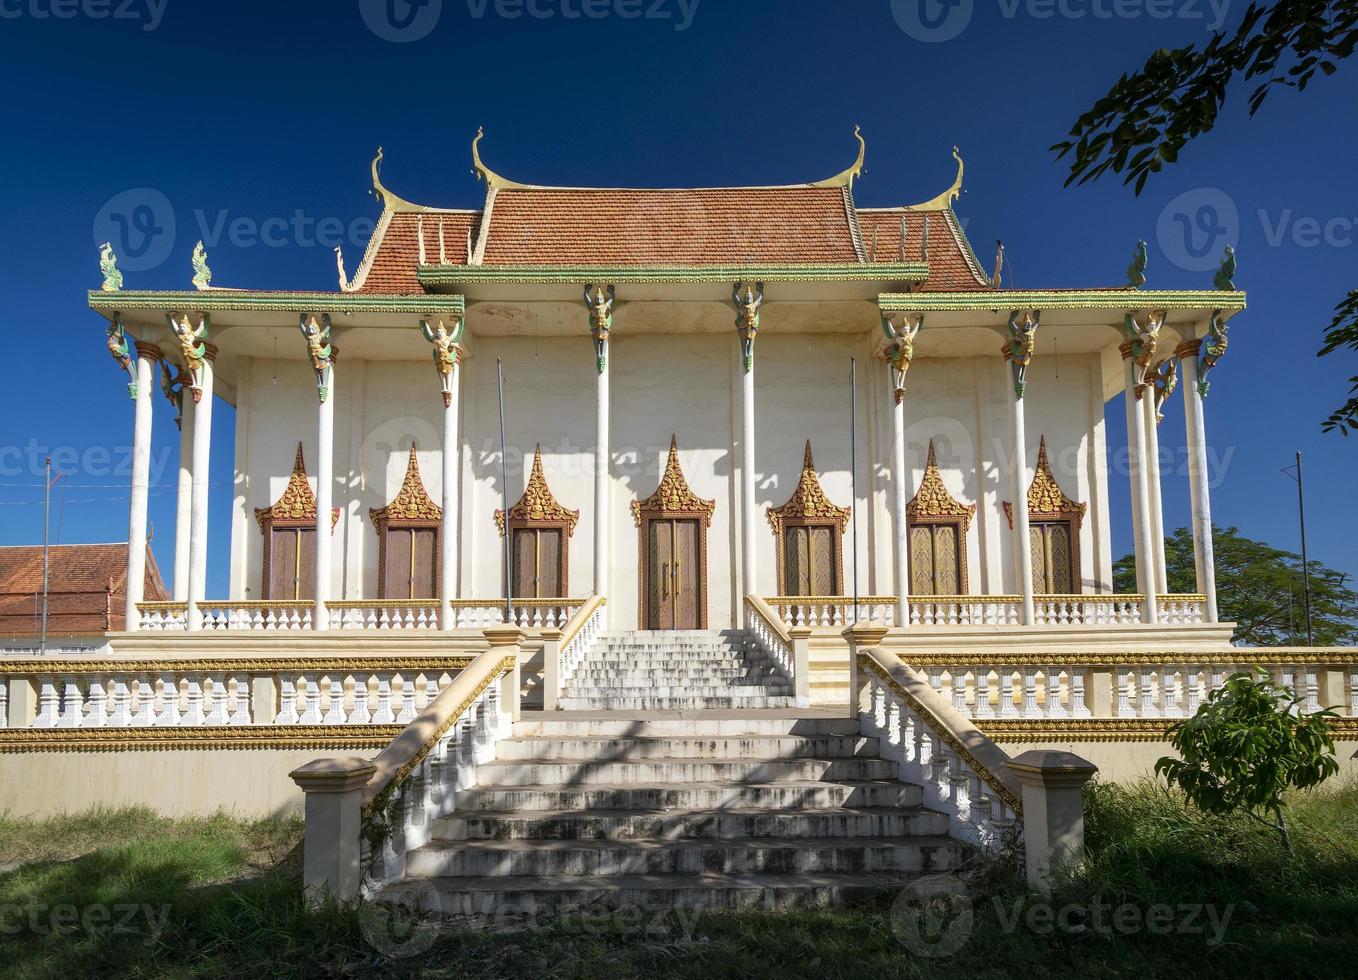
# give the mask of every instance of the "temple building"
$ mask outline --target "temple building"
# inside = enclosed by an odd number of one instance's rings
[[[136,399],[137,459],[145,461],[151,425],[181,424],[181,460],[172,603],[152,603],[128,589],[128,630],[466,628],[495,616],[507,579],[521,625],[562,624],[573,600],[604,595],[611,629],[724,629],[745,626],[745,596],[767,597],[795,622],[827,627],[865,618],[891,626],[1196,626],[1216,623],[1203,404],[1232,319],[1246,304],[1228,277],[1199,292],[1144,289],[1144,246],[1120,285],[1023,291],[1001,288],[1001,268],[983,269],[953,209],[964,177],[929,199],[891,207],[858,207],[853,192],[865,155],[832,178],[787,186],[678,189],[575,188],[518,183],[484,165],[477,135],[472,156],[486,196],[476,211],[416,204],[387,189],[376,157],[371,178],[383,209],[361,263],[328,294],[216,286],[200,244],[189,292],[125,290],[110,250],[104,287],[89,294]],[[1156,427],[1183,371],[1199,593],[1167,595]],[[236,409],[229,595],[207,596],[207,464],[215,400]],[[1112,514],[1104,405],[1125,393],[1138,594],[1112,595]],[[134,477],[128,581],[143,580],[146,467]],[[501,451],[498,376],[502,373],[506,454]],[[162,387],[175,408],[156,408]]]
[[[973,849],[1022,840],[1030,885],[1080,854],[1083,782],[1148,776],[1175,720],[1190,716],[1239,669],[1266,668],[1309,712],[1334,705],[1342,760],[1358,745],[1358,657],[1352,649],[1235,647],[1215,601],[1205,407],[1244,295],[1235,287],[1233,252],[1203,290],[1147,289],[1145,243],[1111,286],[1006,289],[1001,248],[987,271],[954,212],[964,173],[936,194],[892,192],[895,207],[859,207],[854,195],[867,147],[837,176],[789,186],[663,189],[553,187],[512,181],[484,165],[479,133],[471,150],[485,199],[474,211],[415,204],[387,189],[376,154],[371,179],[383,212],[356,268],[337,253],[338,288],[324,292],[252,290],[215,282],[201,242],[191,258],[192,288],[168,293],[126,289],[111,245],[102,249],[103,286],[88,295],[132,400],[134,446],[123,624],[94,655],[0,655],[0,796],[31,813],[133,803],[176,813],[306,811],[303,880],[313,897],[378,899],[456,914],[532,913],[596,906],[723,909],[825,904],[964,867]],[[1165,413],[1184,412],[1198,588],[1185,596],[1167,590],[1158,430]],[[180,446],[171,597],[154,595],[146,545],[151,433],[178,423]],[[235,407],[230,554],[209,554],[208,465],[219,403]],[[1137,591],[1114,592],[1112,544],[1131,522]],[[1128,473],[1110,464],[1105,406],[1124,401]],[[1130,514],[1110,509],[1111,481],[1130,480]],[[209,561],[230,571],[227,594],[207,593]]]

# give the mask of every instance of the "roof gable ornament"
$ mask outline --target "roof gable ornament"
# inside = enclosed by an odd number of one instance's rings
[[[547,524],[563,526],[567,537],[573,534],[580,512],[566,508],[555,499],[545,479],[542,464],[540,446],[536,446],[530,476],[520,500],[508,510],[510,523]],[[498,508],[495,512],[495,521],[500,534],[504,535],[506,530],[505,512]]]
[[[935,197],[925,202],[907,207],[907,211],[929,211],[949,209],[962,193],[964,170],[964,163],[957,146],[953,146],[952,156],[958,165],[954,182],[947,190]]]
[[[854,125],[854,136],[860,144],[856,160],[850,167],[833,177],[813,183],[809,186],[820,188],[846,187],[852,191],[853,181],[864,173],[866,146],[865,140],[861,134],[861,129],[860,125]]]
[[[631,502],[631,508],[636,526],[641,527],[643,515],[662,515],[681,514],[699,516],[704,520],[704,525],[709,527],[716,502],[698,497],[688,485],[679,463],[677,452],[677,439],[673,434],[666,465],[658,488],[648,499]]]
[[[385,210],[413,213],[427,210],[424,206],[415,204],[396,195],[386,188],[380,178],[380,167],[383,157],[383,148],[379,146],[371,165],[373,189],[372,193],[380,199]]]
[[[314,526],[317,518],[317,500],[307,478],[302,445],[300,441],[297,446],[294,466],[283,492],[275,503],[267,508],[256,508],[255,516],[262,531],[271,525],[288,526]],[[332,529],[338,520],[340,508],[332,508]]]
[[[835,523],[842,532],[850,519],[851,508],[836,505],[828,498],[820,484],[815,467],[809,438],[805,445],[803,466],[798,484],[789,499],[780,507],[768,507],[766,513],[770,526],[775,533],[781,533],[785,522],[821,519]]]
[[[441,520],[442,510],[430,497],[422,482],[415,443],[413,441],[409,451],[407,470],[401,486],[395,496],[385,507],[370,509],[370,518],[379,528],[393,525],[425,525],[436,524]]]
[[[909,524],[926,523],[938,523],[960,521],[963,535],[968,528],[976,510],[976,504],[964,504],[956,499],[946,487],[937,464],[935,444],[932,439],[929,444],[925,470],[916,494],[907,506],[907,516]]]
[[[474,168],[472,172],[479,179],[484,179],[491,190],[512,189],[531,189],[535,186],[508,180],[485,166],[479,152],[479,144],[484,137],[484,127],[478,127],[478,131],[472,142],[472,152]]]

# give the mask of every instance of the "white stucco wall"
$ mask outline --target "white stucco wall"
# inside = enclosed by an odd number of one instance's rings
[[[740,602],[740,357],[732,334],[614,335],[611,354],[612,500],[610,610],[615,628],[637,624],[639,539],[629,504],[652,494],[658,482],[672,432],[678,437],[681,463],[695,493],[717,501],[708,539],[709,625],[718,629],[738,622]],[[488,598],[501,592],[501,542],[492,517],[502,500],[495,359],[504,366],[510,503],[521,494],[535,443],[541,444],[547,480],[560,503],[581,513],[570,547],[570,593],[588,595],[593,579],[593,463],[595,375],[593,349],[586,337],[474,337],[462,369],[459,405],[461,448],[457,595]],[[859,547],[859,590],[865,594],[893,593],[890,502],[891,395],[882,362],[871,356],[871,334],[764,334],[756,341],[756,498],[760,541],[757,592],[773,595],[777,587],[773,536],[764,515],[767,507],[784,503],[797,483],[805,441],[810,437],[822,484],[833,502],[854,505]],[[371,599],[377,592],[377,546],[367,511],[385,505],[400,487],[412,438],[418,444],[422,479],[432,498],[441,500],[442,403],[429,361],[360,361],[340,357],[335,381],[335,503],[343,510],[335,532],[334,596]],[[967,545],[972,593],[1014,592],[1012,537],[1001,504],[1009,498],[1009,371],[1000,358],[920,358],[911,367],[906,398],[908,497],[916,492],[932,437],[945,483],[958,499],[979,504]],[[299,439],[314,480],[317,457],[314,377],[302,361],[244,360],[239,378],[236,487],[232,540],[232,598],[258,598],[263,551],[253,509],[273,504],[286,485]],[[1081,534],[1081,577],[1086,591],[1108,590],[1111,580],[1101,377],[1096,354],[1035,359],[1026,400],[1029,474],[1035,464],[1039,437],[1046,435],[1052,467],[1066,493],[1091,505]],[[858,357],[858,500],[850,501],[849,357]],[[852,588],[852,544],[845,537],[845,591]]]

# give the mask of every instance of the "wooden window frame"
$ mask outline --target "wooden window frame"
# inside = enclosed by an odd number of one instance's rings
[[[1034,475],[1027,494],[1030,527],[1034,524],[1066,524],[1069,528],[1071,560],[1071,584],[1075,595],[1084,595],[1084,582],[1082,573],[1081,530],[1089,504],[1069,498],[1061,488],[1051,469],[1044,434],[1040,439],[1038,458]],[[1010,529],[1014,527],[1011,501],[1003,504]],[[1031,540],[1023,543],[1031,550]]]
[[[907,554],[913,558],[913,545],[909,530],[918,527],[952,526],[955,531],[958,556],[958,595],[970,595],[968,532],[976,510],[976,503],[964,504],[952,495],[944,483],[937,463],[935,443],[932,439],[929,444],[924,474],[914,496],[907,506],[907,527],[906,542]],[[910,583],[913,587],[913,567],[908,567]]]
[[[308,480],[305,466],[302,443],[298,442],[293,470],[281,496],[268,508],[256,508],[255,516],[263,538],[260,598],[265,601],[273,600],[271,583],[272,539],[274,529],[315,529],[317,522],[317,500]],[[331,534],[338,521],[340,508],[332,508]],[[318,567],[316,573],[319,584],[321,571]],[[311,601],[307,600],[281,600],[286,601]]]
[[[409,452],[407,470],[402,484],[397,493],[385,507],[370,509],[369,514],[378,538],[377,594],[380,600],[398,598],[386,596],[387,566],[387,531],[433,529],[434,536],[433,596],[423,597],[434,601],[442,596],[442,509],[430,497],[423,484],[419,468],[416,444],[412,443]]]
[[[535,447],[533,464],[522,495],[517,503],[510,507],[507,522],[504,510],[495,510],[494,518],[501,538],[509,535],[510,552],[512,557],[513,532],[519,530],[542,530],[553,529],[561,531],[561,545],[559,559],[559,575],[561,598],[569,597],[569,544],[579,517],[579,511],[566,508],[557,501],[545,479],[539,445]],[[512,588],[513,574],[512,568],[502,570],[502,583],[509,582]],[[505,560],[502,547],[501,562]]]
[[[831,502],[821,486],[813,459],[811,445],[808,438],[804,451],[803,465],[797,486],[787,501],[779,507],[769,507],[766,512],[775,539],[777,588],[780,596],[789,596],[787,577],[785,529],[830,527],[834,570],[833,577],[841,595],[844,588],[843,559],[843,536],[851,514],[851,507],[839,507]]]

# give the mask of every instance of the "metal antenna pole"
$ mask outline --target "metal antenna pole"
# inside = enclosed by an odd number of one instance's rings
[[[1304,608],[1307,640],[1307,646],[1314,646],[1308,559],[1304,504],[1304,487],[1302,463],[1302,452],[1296,451],[1296,478],[1298,490],[1298,501],[1303,573]]]
[[[505,607],[505,625],[513,625],[510,556],[511,552],[507,473],[507,445],[506,440],[502,360],[497,357],[497,378],[501,450],[502,492],[502,509],[505,516],[504,542],[503,549]]]
[[[1311,601],[1304,504],[1304,485],[1302,463],[1302,453],[1298,450],[1295,455],[1295,466],[1283,467],[1282,472],[1296,481],[1298,489],[1298,507],[1301,542],[1301,555],[1302,561],[1304,614],[1308,647],[1314,645]]]
[[[851,498],[854,504],[851,514],[851,523],[853,567],[852,581],[853,585],[853,622],[857,624],[859,616],[859,592],[858,579],[859,552],[856,522],[858,509],[856,451],[856,358],[850,357],[850,397],[851,407],[850,430],[851,480]]]
[[[47,639],[49,572],[49,532],[51,477],[52,464],[50,456],[45,458],[44,526],[41,618],[40,637],[40,653],[45,655]]]

